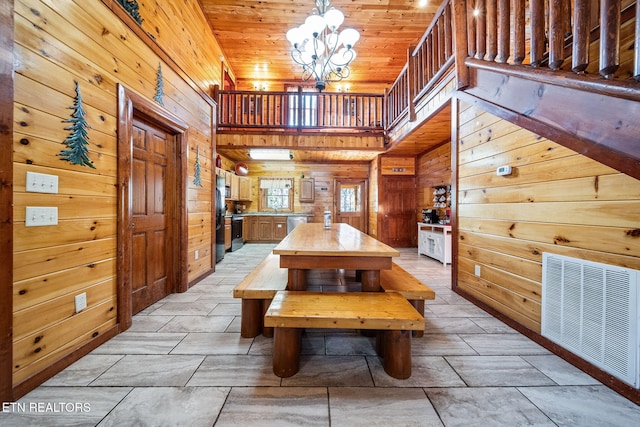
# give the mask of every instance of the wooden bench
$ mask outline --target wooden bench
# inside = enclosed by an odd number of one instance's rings
[[[420,313],[424,316],[424,300],[435,300],[435,291],[398,265],[393,262],[391,270],[381,270],[380,275],[380,284],[385,292],[393,292],[398,293],[408,300],[416,309]],[[422,331],[414,331],[413,335],[416,337],[422,337],[424,333],[423,329]]]
[[[301,333],[304,328],[372,329],[377,331],[376,352],[382,357],[385,371],[394,378],[403,379],[409,378],[411,374],[411,330],[424,330],[424,319],[407,300],[398,293],[370,292],[332,292],[278,291],[264,316],[264,326],[274,327],[273,368],[274,374],[280,377],[289,377],[298,372],[300,364]]]
[[[280,267],[279,256],[272,253],[267,256],[261,263],[234,288],[233,294],[234,298],[242,298],[241,325],[241,336],[247,338],[255,337],[261,333],[265,336],[269,337],[273,336],[273,332],[272,328],[265,328],[263,322],[263,316],[276,292],[287,289],[288,273],[287,269]]]

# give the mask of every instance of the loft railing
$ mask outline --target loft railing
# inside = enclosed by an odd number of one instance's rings
[[[588,76],[600,76],[607,79],[603,84],[609,85],[614,78],[623,83],[632,83],[633,79],[640,80],[640,26],[638,20],[640,9],[635,0],[528,0],[477,0],[473,1],[455,0],[461,4],[461,20],[466,20],[467,45],[459,45],[466,51],[457,53],[458,59],[473,67],[481,67],[490,64],[527,65],[531,68],[555,71],[570,71]],[[463,66],[459,60],[457,67]],[[572,78],[569,73],[565,78]]]
[[[407,63],[390,89],[386,92],[385,101],[387,108],[387,121],[390,129],[407,115],[412,122],[415,118],[414,107],[424,95],[430,91],[446,74],[452,70],[455,61],[454,52],[454,21],[452,17],[451,0],[445,0],[436,14],[432,22],[415,48],[409,48]]]
[[[384,133],[383,95],[352,93],[326,93],[304,92],[300,89],[296,92],[229,91],[217,91],[215,96],[219,101],[218,130],[250,130],[290,132],[328,131],[339,132],[363,132]]]

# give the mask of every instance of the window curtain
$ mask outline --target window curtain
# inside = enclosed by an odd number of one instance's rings
[[[292,180],[288,178],[277,179],[260,179],[260,189],[287,189],[291,188],[292,184]]]

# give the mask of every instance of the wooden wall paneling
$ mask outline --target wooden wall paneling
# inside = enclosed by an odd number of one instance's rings
[[[15,367],[13,374],[13,382],[18,385],[46,368],[65,356],[71,351],[112,329],[116,322],[117,313],[115,296],[100,304],[89,307],[83,311],[83,316],[72,316],[63,324],[54,325],[46,329],[37,331],[14,343],[15,347],[14,353]],[[56,342],[60,344],[55,350],[40,357],[41,349],[46,345],[56,346]]]
[[[90,264],[87,264],[20,281],[15,282],[13,288],[13,299],[14,303],[13,308],[17,311],[40,304],[68,293],[75,294],[84,288],[96,283],[102,282],[112,277],[115,277],[116,269],[115,258]]]
[[[503,120],[499,120],[476,105],[463,103],[458,117],[466,120],[458,128],[467,133],[460,137],[472,144],[459,144],[458,238],[459,271],[457,284],[458,288],[499,312],[536,332],[540,331],[540,316],[538,304],[541,293],[541,256],[544,251],[635,269],[640,269],[640,244],[636,212],[640,211],[640,181],[626,175]],[[499,163],[514,166],[513,176],[496,177],[495,168]],[[473,275],[476,264],[482,268],[480,277]]]
[[[81,292],[92,286],[96,281],[66,279],[58,282],[61,288],[54,289],[43,284],[64,277],[64,269],[77,272],[88,266],[107,265],[115,259],[114,223],[116,208],[116,170],[117,84],[122,81],[149,100],[154,96],[158,64],[162,63],[165,109],[186,122],[194,129],[189,139],[189,163],[183,167],[190,172],[186,182],[193,182],[195,151],[199,152],[203,187],[190,187],[197,209],[202,209],[208,217],[209,230],[189,240],[202,242],[207,253],[193,274],[194,279],[212,269],[211,244],[212,203],[202,200],[212,193],[213,117],[211,98],[170,61],[164,63],[162,51],[135,28],[131,29],[97,0],[59,3],[46,0],[21,0],[15,4],[15,24],[11,42],[15,42],[15,92],[13,110],[16,131],[13,135],[15,171],[12,178],[18,184],[12,196],[17,202],[12,214],[19,228],[15,234],[20,251],[15,249],[13,280],[17,286],[27,291],[19,300],[18,309],[25,310],[66,294]],[[102,340],[102,334],[77,336],[72,333],[66,334],[59,351],[21,367],[21,372],[29,372],[12,386],[24,393],[74,360]],[[56,156],[69,132],[64,129],[74,97],[74,80],[80,82],[87,119],[90,125],[90,154],[96,170],[68,164]],[[59,207],[60,223],[45,239],[37,239],[42,229],[24,227],[24,208],[28,205],[51,205]],[[26,170],[59,175],[60,191],[55,195],[41,195],[23,192]],[[210,29],[189,27],[186,31],[197,31],[210,35]],[[96,280],[104,280],[105,269],[100,276],[92,276]],[[200,85],[208,89],[210,78]],[[147,23],[153,25],[154,17],[147,17]],[[108,330],[107,334],[113,334],[113,321]],[[46,253],[57,261],[47,261]],[[187,249],[180,256],[187,260]],[[76,317],[84,318],[86,310]],[[192,75],[206,75],[209,71]],[[115,267],[110,274],[115,278]]]
[[[14,22],[14,0],[8,0],[0,3],[0,126],[1,130],[0,135],[0,237],[0,251],[3,255],[0,259],[0,401],[5,402],[13,401],[13,394],[11,377],[13,348],[12,339],[12,304],[13,260],[13,191],[11,182],[13,177],[13,165],[12,154],[13,150],[12,137],[14,123],[13,110],[14,86],[13,78]]]
[[[378,211],[379,207],[378,204],[379,197],[378,193],[379,189],[379,157],[377,157],[369,163],[370,170],[369,175],[369,217],[368,221],[369,225],[369,234],[376,239],[378,236]]]
[[[451,184],[453,178],[451,166],[451,150],[452,144],[449,142],[436,147],[417,158],[417,210],[416,208],[417,221],[422,221],[422,209],[432,209],[434,205],[433,198],[433,188],[434,186]]]

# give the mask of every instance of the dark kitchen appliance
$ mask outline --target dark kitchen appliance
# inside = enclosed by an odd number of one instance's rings
[[[216,196],[215,200],[216,218],[216,244],[215,248],[216,258],[216,263],[220,262],[224,258],[225,248],[224,242],[225,234],[224,224],[225,208],[225,178],[220,176],[216,176]]]
[[[231,222],[232,229],[232,233],[231,252],[241,248],[244,242],[243,235],[243,217],[235,214],[232,218],[232,224]]]
[[[439,217],[437,211],[434,209],[424,209],[423,208],[422,213],[423,222],[426,223],[438,224],[439,222]]]

